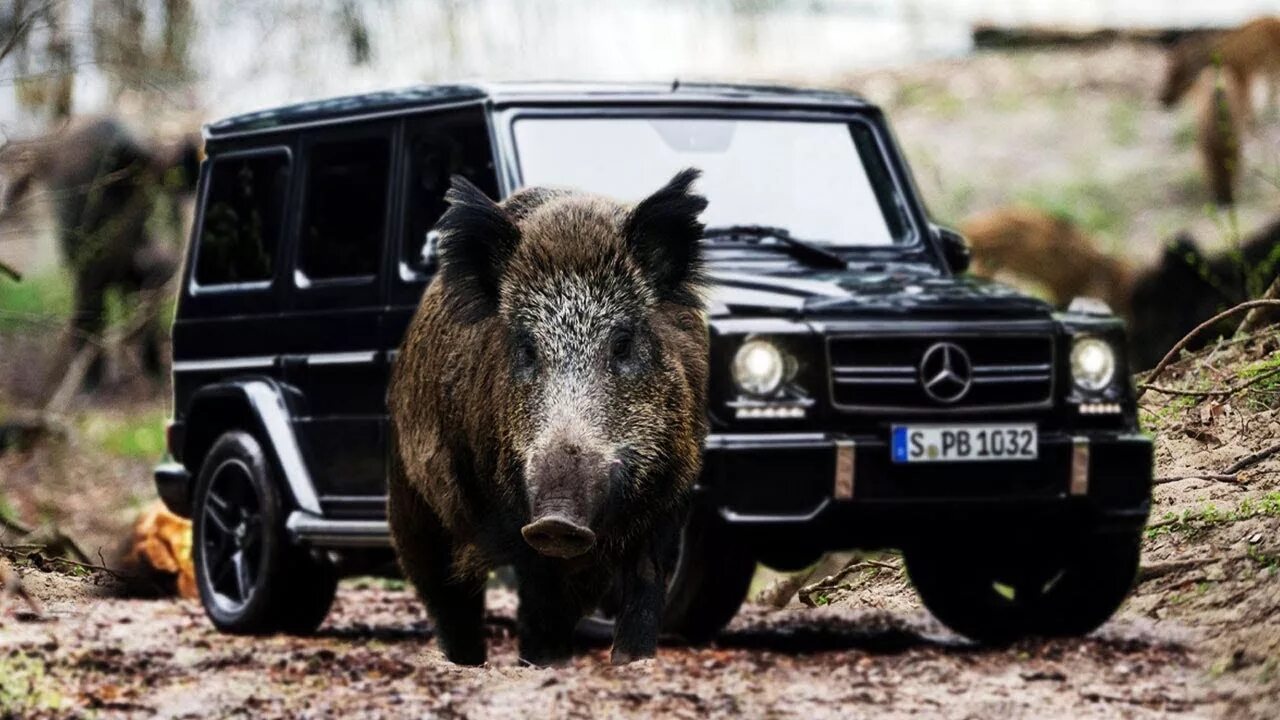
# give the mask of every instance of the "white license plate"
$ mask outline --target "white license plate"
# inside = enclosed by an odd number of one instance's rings
[[[894,463],[1025,460],[1037,459],[1038,432],[1035,424],[992,424],[988,425],[896,425],[892,427],[891,442],[891,456]]]

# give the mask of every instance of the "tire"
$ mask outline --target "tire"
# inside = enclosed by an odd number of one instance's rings
[[[662,632],[677,636],[690,643],[698,644],[710,641],[731,621],[746,597],[756,566],[755,559],[729,540],[712,513],[700,509],[694,511],[682,532],[676,550],[677,555],[668,588]],[[579,635],[595,642],[611,642],[614,627],[613,616],[616,600],[607,597],[597,611],[580,622],[578,628]]]
[[[285,527],[286,508],[273,469],[256,438],[244,431],[230,431],[217,438],[201,465],[193,500],[193,560],[201,602],[214,627],[229,634],[311,633],[322,623],[333,601],[338,580],[336,569],[289,542]]]
[[[967,552],[935,548],[909,550],[906,554],[907,571],[924,605],[940,621],[954,631],[984,645],[1003,645],[1029,635],[1082,636],[1100,627],[1120,607],[1132,587],[1140,559],[1140,533],[1132,532],[1117,534],[1090,534],[1060,548],[1044,552],[996,551],[973,549]]]

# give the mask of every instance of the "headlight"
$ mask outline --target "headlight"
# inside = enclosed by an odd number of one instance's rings
[[[1099,391],[1111,384],[1116,368],[1116,357],[1111,345],[1100,339],[1093,337],[1084,337],[1075,340],[1072,347],[1070,359],[1073,380],[1078,387],[1088,391]]]
[[[735,354],[732,365],[732,376],[739,389],[753,395],[766,396],[775,392],[783,381],[786,368],[786,362],[781,350],[772,342],[755,338],[744,343]]]

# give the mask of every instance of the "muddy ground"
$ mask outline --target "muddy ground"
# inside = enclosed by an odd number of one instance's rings
[[[500,589],[490,595],[491,663],[486,669],[456,669],[441,660],[420,605],[397,583],[359,579],[344,585],[329,619],[315,638],[235,638],[216,634],[193,601],[125,599],[110,575],[19,562],[23,584],[43,605],[40,617],[16,598],[0,596],[0,716],[7,717],[772,717],[1125,718],[1168,717],[1280,718],[1280,454],[1260,461],[1228,478],[1200,479],[1280,440],[1280,383],[1267,373],[1280,365],[1280,342],[1273,333],[1199,354],[1175,366],[1158,384],[1187,392],[1212,392],[1249,379],[1255,384],[1228,396],[1181,396],[1151,392],[1143,399],[1143,423],[1158,438],[1155,506],[1144,546],[1144,571],[1130,601],[1102,631],[1080,640],[1028,640],[1005,650],[976,649],[940,627],[921,609],[900,569],[876,566],[847,576],[822,607],[748,605],[718,642],[703,648],[665,646],[656,661],[612,669],[604,648],[585,648],[569,668],[548,670],[518,667],[512,636],[513,599]],[[1224,242],[1224,216],[1205,210],[1186,109],[1165,114],[1152,101],[1160,57],[1148,48],[1120,46],[1101,51],[988,56],[902,71],[879,71],[838,79],[885,103],[936,213],[949,222],[990,206],[1021,200],[1070,211],[1115,251],[1145,260],[1173,230],[1190,226],[1207,246]],[[109,450],[99,437],[166,411],[162,389],[80,399],[72,410],[67,438],[0,453],[0,510],[33,525],[57,526],[108,564],[138,509],[154,497],[148,473],[155,458]],[[1246,142],[1255,150],[1238,219],[1247,229],[1271,217],[1277,192],[1269,176],[1280,162],[1260,151],[1276,145],[1274,123]],[[22,352],[11,337],[0,337],[0,401],[18,404],[52,350],[39,336]]]
[[[0,713],[13,717],[647,717],[896,717],[1013,718],[1280,717],[1280,452],[1227,477],[1203,479],[1280,439],[1280,329],[1243,342],[1226,343],[1176,364],[1157,383],[1166,389],[1207,394],[1253,382],[1230,396],[1190,397],[1151,391],[1143,400],[1143,421],[1158,437],[1156,502],[1144,546],[1144,567],[1133,596],[1112,621],[1090,637],[1073,640],[1030,639],[1001,650],[975,648],[938,625],[921,609],[894,556],[886,555],[824,592],[823,607],[809,608],[794,600],[781,610],[750,603],[719,640],[707,647],[665,646],[656,660],[622,668],[609,667],[605,648],[584,648],[568,669],[536,669],[519,666],[512,637],[514,601],[508,590],[490,593],[491,664],[483,669],[457,669],[442,660],[421,607],[399,583],[370,579],[349,581],[341,588],[334,611],[316,637],[234,638],[214,632],[194,601],[122,599],[109,574],[54,571],[49,564],[19,564],[24,584],[44,605],[39,618],[14,597],[0,600]],[[64,467],[76,470],[58,480],[49,474],[45,446],[0,455],[0,476],[17,512],[24,515],[47,490],[19,479],[43,477],[105,509],[103,472],[145,472],[142,462],[91,469],[92,449],[82,443],[62,450]],[[81,525],[88,537],[110,538],[92,522]]]

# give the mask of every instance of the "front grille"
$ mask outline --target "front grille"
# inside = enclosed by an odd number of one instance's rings
[[[920,335],[833,336],[828,342],[832,402],[835,408],[846,411],[893,410],[935,410],[1026,409],[1046,406],[1052,401],[1054,340],[1048,335]],[[927,393],[921,379],[921,364],[927,350],[941,342],[951,343],[963,350],[971,364],[972,382],[965,394],[953,402],[939,401]]]

